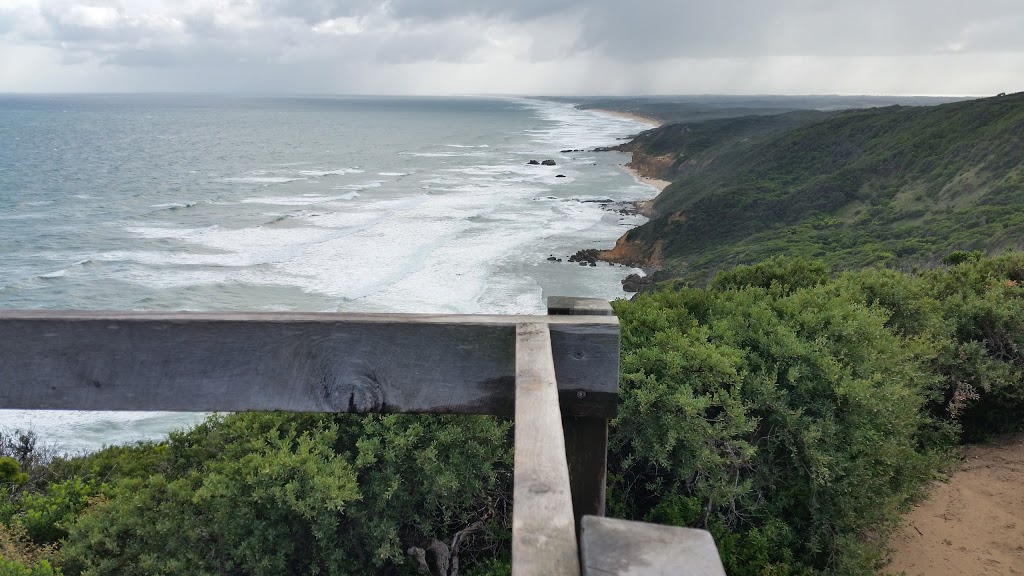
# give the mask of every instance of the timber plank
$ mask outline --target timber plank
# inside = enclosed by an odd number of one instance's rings
[[[565,450],[548,326],[542,323],[523,323],[517,331],[516,358],[516,387],[512,569],[513,576],[576,576],[580,574],[578,551]]]
[[[708,531],[592,516],[585,516],[582,523],[581,540],[582,576],[726,576],[713,538]]]
[[[377,314],[130,312],[35,310],[31,311],[0,311],[0,408],[37,409],[206,411],[404,412],[511,414],[514,408],[515,345],[516,326],[524,320],[545,322],[560,340],[554,355],[574,395],[581,386],[585,396],[566,408],[572,413],[613,413],[615,400],[606,394],[617,386],[617,372],[612,372],[610,351],[615,347],[617,363],[618,326],[614,319],[561,317]]]

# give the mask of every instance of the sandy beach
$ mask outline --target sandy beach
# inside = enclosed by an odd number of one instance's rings
[[[592,108],[591,110],[618,117],[625,118],[646,124],[652,127],[658,127],[664,124],[662,121],[652,118],[628,112],[603,109],[601,108]]]
[[[634,169],[626,165],[619,166],[627,172],[632,175],[637,182],[648,185],[656,189],[659,194],[672,182],[642,176]],[[638,213],[650,219],[657,217],[653,209],[653,204],[654,198],[635,203]]]
[[[633,176],[636,181],[653,187],[657,189],[659,193],[672,183],[670,181],[651,178],[643,176],[637,171],[627,165],[621,165],[622,169],[626,171]]]

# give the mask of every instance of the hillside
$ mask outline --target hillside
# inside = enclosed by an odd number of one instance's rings
[[[624,112],[654,119],[667,123],[680,122],[700,122],[717,119],[757,115],[775,115],[791,111],[806,110],[831,111],[894,105],[916,106],[941,104],[963,99],[944,97],[855,96],[819,95],[763,95],[751,96],[729,95],[663,95],[657,96],[545,98],[551,100],[575,103],[579,109],[597,109]]]
[[[606,259],[665,268],[667,274],[697,281],[722,268],[784,254],[822,258],[834,266],[850,268],[873,264],[902,266],[936,260],[954,250],[996,251],[1020,245],[1024,238],[1024,93],[929,107],[890,107],[844,111],[810,123],[800,114],[664,126],[641,134],[627,146],[640,159],[640,168],[673,181],[652,204],[659,217],[623,236],[616,249],[605,253]],[[752,135],[735,139],[739,123]]]

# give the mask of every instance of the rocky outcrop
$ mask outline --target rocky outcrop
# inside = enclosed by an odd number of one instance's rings
[[[569,257],[569,262],[577,262],[583,265],[590,264],[596,266],[596,262],[600,259],[599,255],[601,251],[597,249],[583,249]]]
[[[630,241],[624,234],[616,243],[615,247],[609,250],[589,249],[580,250],[569,257],[568,261],[586,265],[596,266],[597,261],[601,261],[649,270],[657,270],[663,267],[663,243],[659,240],[652,247],[640,241]]]
[[[659,240],[652,245],[639,241],[627,239],[627,234],[619,238],[614,248],[607,250],[597,251],[596,259],[649,270],[657,270],[662,268],[664,264],[663,249],[663,241]]]
[[[633,293],[638,292],[642,289],[653,284],[654,283],[652,277],[648,276],[641,276],[638,274],[631,274],[621,281],[622,287],[624,291]]]
[[[544,160],[540,163],[545,166],[555,166],[556,164],[555,160],[549,159]]]
[[[539,165],[540,163],[536,160],[531,160],[527,162],[527,165]]]

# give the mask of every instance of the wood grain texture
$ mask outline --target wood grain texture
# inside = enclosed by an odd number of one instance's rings
[[[567,408],[572,413],[614,413],[614,402],[605,395],[617,385],[618,323],[609,318],[509,316],[277,313],[191,313],[36,311],[1,311],[0,316],[0,408],[106,410],[239,411],[270,410],[325,412],[413,412],[511,414],[514,407],[516,325],[526,320],[546,323],[559,342],[553,354],[571,397],[583,396]]]
[[[587,515],[603,516],[605,512],[608,438],[608,419],[563,415],[563,426],[570,480],[574,515],[578,531],[583,517]]]
[[[591,516],[586,516],[583,520],[580,540],[583,576],[726,576],[712,535],[708,531]]]
[[[578,551],[570,491],[568,472],[548,326],[543,323],[525,323],[518,327],[516,349],[516,387],[512,569],[513,576],[576,576],[580,574]]]
[[[605,512],[608,432],[608,414],[584,415],[578,410],[575,415],[563,412],[563,425],[570,478],[575,519],[578,533],[582,518],[586,515],[603,516]],[[608,302],[600,299],[554,296],[548,299],[548,314],[554,316],[577,316],[582,315],[611,316],[615,313]],[[568,405],[573,399],[563,390],[560,397],[564,405]],[[617,401],[617,389],[615,395]]]

